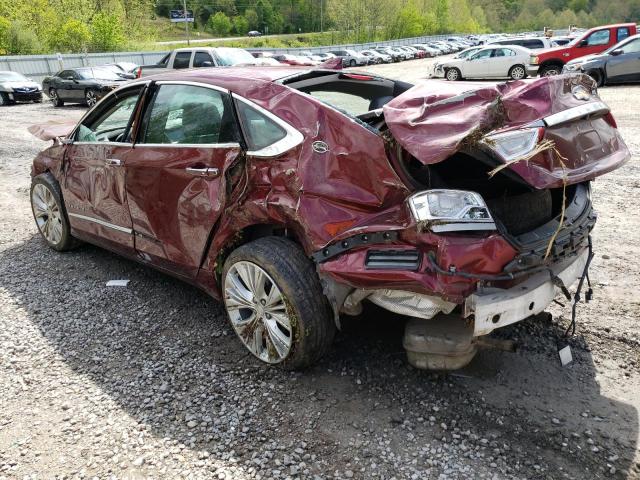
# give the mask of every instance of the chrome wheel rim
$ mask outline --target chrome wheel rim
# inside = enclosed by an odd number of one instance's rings
[[[31,198],[33,211],[36,223],[41,233],[46,240],[53,245],[57,244],[61,241],[63,233],[61,212],[58,204],[52,192],[44,184],[36,184],[33,189]]]
[[[250,352],[262,361],[273,364],[282,362],[290,353],[293,340],[293,332],[291,318],[286,305],[284,296],[272,278],[260,267],[252,262],[240,261],[230,267],[224,279],[225,305],[232,325],[236,333]]]
[[[97,99],[94,91],[89,90],[88,92],[87,90],[86,97],[85,95],[87,105],[90,107],[94,106],[97,102]]]
[[[57,103],[57,94],[56,90],[50,90],[49,95],[50,98],[53,104]]]
[[[543,76],[551,76],[558,75],[560,72],[556,69],[548,69],[550,70],[546,70]]]
[[[512,71],[512,79],[521,79],[523,78],[525,73],[523,68],[521,67],[515,67]]]
[[[458,74],[456,70],[455,69],[451,69],[447,71],[447,78],[450,80],[457,80],[458,76]]]

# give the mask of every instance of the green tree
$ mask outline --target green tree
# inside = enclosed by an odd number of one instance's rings
[[[259,28],[259,17],[255,9],[247,9],[244,15],[247,21],[249,26],[249,30],[255,30]]]
[[[8,19],[4,17],[0,17],[0,55],[7,54],[9,49],[9,34],[11,27],[11,23]]]
[[[249,24],[248,20],[243,16],[237,15],[232,18],[233,30],[236,33],[240,35],[245,35],[249,30]]]
[[[54,48],[55,50],[63,52],[79,52],[86,51],[91,41],[91,34],[88,27],[83,23],[77,20],[71,19],[65,22],[56,32],[50,42],[50,46]]]
[[[12,22],[8,32],[8,46],[7,50],[9,54],[16,55],[23,55],[36,54],[42,52],[42,46],[35,32],[29,28],[22,22],[17,21]]]
[[[91,46],[94,51],[112,51],[120,49],[124,45],[125,41],[121,21],[116,15],[99,12],[93,17],[90,28],[91,36]]]
[[[212,30],[213,33],[221,35],[227,35],[231,31],[232,25],[231,21],[227,15],[222,12],[218,12],[210,18],[208,23],[208,27]]]

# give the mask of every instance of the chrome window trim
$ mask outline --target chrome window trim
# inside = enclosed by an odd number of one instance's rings
[[[285,130],[286,134],[282,139],[261,149],[255,150],[249,150],[245,153],[250,156],[265,157],[273,157],[284,153],[301,144],[304,140],[303,134],[286,122],[267,110],[251,101],[232,92],[232,97],[236,100],[241,102],[252,108],[265,116]]]
[[[71,212],[67,212],[69,216],[72,217],[91,222],[96,223],[102,226],[116,230],[124,233],[131,234],[133,233],[133,230],[130,228],[117,225],[113,224],[97,218],[92,217]]]
[[[152,147],[157,148],[161,147],[178,148],[241,148],[240,144],[236,142],[232,142],[228,143],[204,144],[186,144],[172,143],[168,144],[156,143],[136,143],[133,149],[140,147]]]
[[[230,94],[228,90],[218,86],[211,84],[199,82],[192,81],[170,80],[162,80],[154,82],[157,85],[181,85],[201,87],[207,88],[221,92],[226,94]]]
[[[131,146],[134,144],[130,142],[124,142],[98,141],[94,142],[82,141],[75,141],[70,145],[103,145],[124,146]]]
[[[610,112],[609,108],[605,103],[598,101],[575,107],[553,114],[544,118],[543,120],[547,126],[551,127],[587,116],[594,114],[606,114]]]

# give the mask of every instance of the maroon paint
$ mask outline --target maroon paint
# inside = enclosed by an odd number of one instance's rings
[[[552,114],[588,103],[574,97],[571,89],[581,84],[591,90],[594,81],[585,75],[562,75],[530,80],[501,83],[474,83],[431,80],[418,85],[392,100],[383,109],[387,124],[394,137],[408,152],[425,164],[434,164],[445,160],[457,152],[468,137],[476,132],[487,133],[498,128],[516,128],[525,126]],[[533,157],[530,161],[513,164],[509,167],[534,187],[541,189],[561,186],[566,175],[569,184],[584,181],[613,170],[629,159],[630,154],[618,131],[601,118],[593,121],[572,122],[570,126],[554,127],[546,130],[545,137],[555,141],[566,168],[548,152]],[[602,143],[608,145],[604,152],[589,148],[592,141],[588,136],[601,134]],[[593,95],[591,101],[599,101],[599,97]]]
[[[273,82],[307,69],[283,67],[205,69],[154,76],[153,80],[178,80],[214,84],[249,99],[283,119],[303,134],[303,143],[276,158],[239,157],[239,148],[220,149],[143,146],[125,147],[115,152],[105,150],[104,155],[120,155],[126,175],[126,195],[122,195],[122,179],[114,172],[112,191],[95,190],[109,174],[95,166],[93,174],[77,166],[70,170],[79,185],[67,180],[65,202],[83,201],[91,204],[93,214],[133,227],[138,259],[193,281],[213,295],[220,295],[215,275],[219,253],[231,244],[245,227],[263,224],[287,228],[309,255],[330,243],[362,232],[399,231],[397,243],[374,248],[418,248],[423,256],[421,272],[364,270],[366,249],[353,250],[319,265],[320,271],[343,283],[362,288],[399,288],[438,295],[458,303],[474,289],[475,283],[465,278],[439,275],[426,271],[426,253],[435,251],[438,265],[481,274],[498,273],[517,253],[498,233],[437,235],[429,232],[420,233],[404,202],[410,191],[390,165],[382,138],[346,116],[311,97]],[[488,108],[500,96],[506,115],[498,125],[513,129],[567,108],[585,103],[572,97],[570,88],[585,78],[550,77],[531,82],[511,82],[499,85],[428,82],[409,90],[385,106],[385,117],[395,138],[412,154],[425,163],[441,162],[457,151],[463,139],[475,129],[495,125]],[[547,130],[546,135],[555,140],[560,152],[577,152],[571,145],[577,144],[579,155],[570,155],[567,164],[572,181],[587,180],[618,166],[630,156],[616,129],[604,120],[585,121],[579,128],[558,127]],[[510,166],[533,186],[541,188],[558,183],[558,168],[542,155],[525,164]],[[34,162],[34,175],[49,170],[64,184],[60,170],[61,150],[77,147],[54,146],[40,154]],[[189,166],[211,166],[225,173],[236,162],[244,162],[240,174],[235,174],[228,185],[220,179],[193,178],[183,170]],[[594,129],[604,136],[610,150],[596,153],[592,147]],[[327,153],[316,153],[310,146],[318,139],[330,146]],[[54,139],[59,130],[38,129],[35,133]],[[211,230],[214,234],[210,250],[204,251]],[[126,206],[132,218],[119,217]],[[99,198],[105,205],[90,203]],[[90,233],[104,235],[103,230]]]

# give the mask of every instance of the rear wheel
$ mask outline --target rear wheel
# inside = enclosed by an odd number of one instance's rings
[[[3,92],[0,92],[0,106],[5,106],[9,104],[10,102],[10,101],[7,94]]]
[[[356,61],[353,59],[352,58],[349,62],[349,66],[352,67],[356,66]]]
[[[549,65],[541,68],[540,73],[539,73],[541,77],[559,75],[563,68],[557,65]]]
[[[53,88],[49,90],[49,96],[53,105],[56,107],[60,107],[64,105],[64,102],[60,99],[58,95],[57,90]]]
[[[31,205],[34,218],[37,226],[42,236],[49,246],[54,249],[60,251],[69,250],[78,245],[78,241],[72,237],[70,227],[62,199],[60,188],[57,182],[50,173],[46,173],[37,176],[33,179],[31,189]]]
[[[514,65],[509,71],[509,77],[514,80],[519,80],[525,78],[526,74],[526,72],[524,66],[520,65]]]
[[[598,87],[602,86],[604,83],[604,77],[601,71],[597,70],[592,70],[587,73],[595,82]]]
[[[226,261],[223,273],[223,289],[225,306],[234,330],[247,349],[256,357],[266,363],[278,365],[288,369],[304,368],[316,362],[328,349],[332,342],[336,327],[313,264],[293,241],[279,237],[267,237],[245,244],[232,252]]]
[[[461,79],[461,73],[459,69],[455,68],[448,68],[445,74],[447,80],[452,81],[456,81]]]

